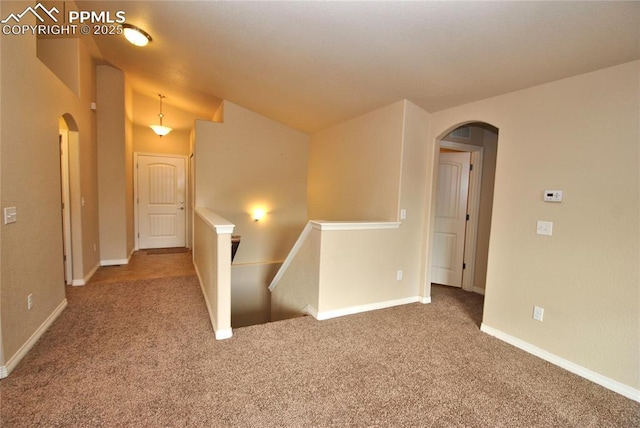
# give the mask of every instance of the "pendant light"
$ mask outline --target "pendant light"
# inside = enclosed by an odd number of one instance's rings
[[[160,120],[160,124],[158,125],[149,125],[152,129],[157,135],[161,137],[166,135],[173,130],[172,129],[172,128],[164,126],[163,125],[163,119],[164,115],[162,112],[162,101],[165,96],[161,94],[158,94],[160,101],[160,111],[158,115]]]

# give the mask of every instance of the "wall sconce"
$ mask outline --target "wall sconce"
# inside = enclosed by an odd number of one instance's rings
[[[164,126],[163,125],[163,119],[164,115],[162,111],[162,101],[165,96],[161,94],[158,94],[160,101],[160,105],[159,120],[160,124],[158,125],[150,125],[150,127],[157,135],[161,137],[166,135],[173,130],[172,129],[172,128]]]
[[[265,216],[266,215],[266,211],[265,210],[261,208],[256,208],[258,209],[254,209],[252,213],[252,217],[255,222],[262,220]]]

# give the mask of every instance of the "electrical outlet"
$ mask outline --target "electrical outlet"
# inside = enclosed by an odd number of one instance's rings
[[[29,294],[27,297],[27,306],[28,310],[31,310],[33,307],[33,294]]]
[[[402,270],[398,270],[397,272],[397,276],[396,277],[398,281],[402,280],[403,276],[403,272]]]
[[[533,315],[533,319],[541,322],[543,321],[544,309],[544,308],[536,306],[534,306]]]

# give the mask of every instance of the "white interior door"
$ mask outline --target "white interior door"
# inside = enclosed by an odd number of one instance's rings
[[[462,283],[467,206],[469,184],[470,152],[441,152],[439,158],[434,237],[433,242],[433,248],[431,282],[450,286],[461,287]]]
[[[143,155],[137,155],[138,246],[140,249],[153,248],[186,247],[186,206],[185,202],[186,194],[186,160],[182,157]]]

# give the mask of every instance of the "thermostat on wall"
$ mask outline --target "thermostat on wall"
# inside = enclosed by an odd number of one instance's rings
[[[563,191],[561,190],[545,190],[544,192],[544,196],[543,200],[546,202],[561,202],[563,198]]]

